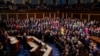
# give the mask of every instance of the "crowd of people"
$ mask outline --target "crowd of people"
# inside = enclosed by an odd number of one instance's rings
[[[13,3],[9,1],[8,1],[5,3],[4,1],[0,1],[0,6],[1,4],[0,9],[1,10],[36,10],[36,11],[40,10],[44,10],[47,11],[45,10],[49,11],[47,10],[51,11],[62,10],[66,11],[67,10],[86,10],[84,11],[89,10],[96,10],[97,11],[98,10],[99,12],[100,7],[100,3],[99,2],[95,3],[87,3],[73,4],[64,3],[62,4],[49,4],[45,3],[41,4],[33,4],[26,1],[24,4],[19,4]]]
[[[23,35],[23,33],[26,33],[27,36],[34,36],[43,41],[47,43],[49,43],[56,44],[56,45],[59,50],[61,54],[61,56],[89,56],[90,54],[94,56],[100,55],[100,49],[98,49],[98,45],[96,44],[90,44],[92,43],[90,39],[88,38],[92,35],[95,36],[100,37],[100,22],[95,20],[93,20],[89,21],[85,19],[79,20],[81,19],[73,19],[69,18],[65,19],[55,18],[50,19],[52,18],[36,19],[31,18],[29,19],[18,19],[14,20],[16,19],[1,20],[0,25],[0,42],[3,44],[5,44],[7,39],[8,38],[4,36],[14,36]],[[5,34],[5,30],[7,33],[9,34]]]

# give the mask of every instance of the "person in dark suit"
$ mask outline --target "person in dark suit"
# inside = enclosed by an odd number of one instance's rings
[[[44,40],[45,42],[49,42],[48,36],[49,38],[50,34],[49,30],[46,30],[44,34]]]
[[[39,39],[42,39],[42,33],[39,28],[36,33],[36,37]]]
[[[23,48],[26,49],[27,49],[27,40],[26,36],[27,38],[26,33],[25,34],[24,32],[22,41],[23,43]]]

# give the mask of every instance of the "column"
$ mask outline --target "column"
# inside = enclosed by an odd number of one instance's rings
[[[71,13],[71,18],[73,18],[73,13]]]
[[[88,22],[90,19],[90,14],[88,14]]]

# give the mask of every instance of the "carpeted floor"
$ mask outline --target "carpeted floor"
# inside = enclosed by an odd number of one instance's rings
[[[20,45],[20,49],[18,53],[18,56],[30,56],[30,54],[28,50],[23,49],[23,47],[24,46]],[[53,48],[52,53],[53,56],[60,56],[60,53],[57,48],[54,44],[47,44]]]
[[[60,56],[60,53],[58,49],[55,44],[47,44],[53,48],[52,53],[53,56]]]
[[[24,49],[23,46],[24,45],[20,45],[20,49],[18,53],[18,56],[30,56],[30,55],[29,51]]]

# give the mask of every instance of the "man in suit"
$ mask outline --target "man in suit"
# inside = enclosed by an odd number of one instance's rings
[[[23,48],[26,49],[27,49],[27,38],[26,33],[23,33],[23,39],[22,40],[23,44]]]

